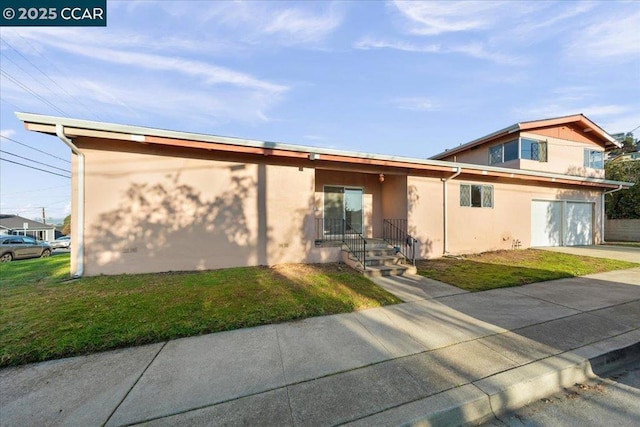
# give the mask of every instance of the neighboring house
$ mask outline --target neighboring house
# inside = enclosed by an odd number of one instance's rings
[[[630,152],[618,154],[613,156],[609,156],[605,161],[605,163],[609,162],[630,161],[640,161],[640,152],[636,151],[637,152]]]
[[[207,269],[292,262],[328,262],[340,260],[342,249],[325,243],[342,234],[378,239],[393,231],[416,239],[417,258],[541,245],[576,245],[602,242],[604,193],[629,187],[633,184],[603,180],[597,160],[590,161],[586,176],[567,175],[584,167],[580,155],[556,157],[567,146],[601,152],[616,145],[606,133],[582,115],[577,121],[565,124],[552,120],[531,123],[546,123],[535,132],[525,124],[466,145],[470,151],[484,151],[475,164],[459,146],[449,161],[431,160],[335,150],[28,114],[16,113],[27,129],[57,136],[73,149],[72,206],[72,274],[89,275]],[[489,147],[481,144],[485,139],[490,145],[509,142],[514,137],[533,137],[546,144],[546,170],[524,170],[540,160],[508,160],[511,147],[503,147],[501,167],[489,166]]]
[[[56,229],[55,225],[48,225],[16,215],[12,215],[0,214],[0,234],[26,235],[31,236],[39,240],[43,240],[49,242],[55,240],[56,236]]]

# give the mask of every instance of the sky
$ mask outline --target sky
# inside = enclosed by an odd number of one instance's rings
[[[0,212],[41,219],[43,206],[49,219],[60,219],[70,213],[70,151],[58,138],[25,131],[15,111],[311,146],[424,158],[519,122],[582,113],[611,133],[629,132],[640,125],[640,1],[512,1],[502,2],[480,1],[334,1],[108,1],[107,27],[0,27],[0,135]],[[35,167],[65,176],[39,171]]]

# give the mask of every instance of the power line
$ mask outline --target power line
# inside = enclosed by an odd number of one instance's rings
[[[16,192],[12,192],[8,193],[4,192],[1,194],[4,196],[20,194],[31,193],[46,191],[53,190],[53,189],[66,188],[68,189],[70,187],[67,185],[59,185],[61,186],[56,186],[43,188],[34,190],[22,191]]]
[[[0,134],[0,138],[3,138],[11,141],[23,146],[39,152],[54,158],[58,159],[67,163],[71,163],[71,162],[67,160],[54,155],[38,149],[25,144],[18,141],[9,137]]]
[[[8,42],[6,40],[2,40],[7,46],[15,52],[26,61],[30,64],[44,76],[59,88],[70,97],[77,103],[82,105],[88,112],[92,112],[88,107],[74,96],[47,74],[39,67],[30,60],[24,55],[15,48]],[[18,33],[17,33],[20,37],[28,43],[31,44]],[[98,115],[94,113],[94,115],[100,119]],[[19,65],[12,61],[15,64],[19,67]]]
[[[24,109],[20,107],[15,104],[10,102],[5,99],[2,99],[0,96],[0,102],[3,102],[15,108],[15,111],[24,111]]]
[[[0,69],[0,74],[4,75],[7,78],[15,84],[31,94],[52,108],[59,112],[66,117],[70,117],[68,113],[63,110],[59,108],[42,96],[37,93],[4,70]]]
[[[17,162],[2,158],[0,158],[1,161],[4,161],[19,165],[25,167],[37,170],[51,174],[67,178],[72,178],[69,176],[60,174],[42,169],[27,165]]]
[[[8,152],[0,149],[0,153],[3,153],[16,157],[33,162],[34,163],[49,167],[50,168],[56,169],[65,172],[70,173],[70,171],[65,169],[60,168],[41,162],[25,157]]]

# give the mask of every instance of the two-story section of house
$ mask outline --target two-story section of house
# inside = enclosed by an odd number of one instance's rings
[[[605,152],[620,146],[618,142],[596,124],[582,114],[519,123],[435,155],[431,159],[535,171],[547,172],[578,176],[604,178],[604,162]]]
[[[605,179],[604,162],[606,152],[620,146],[619,142],[583,114],[518,123],[431,157],[431,159],[466,164],[472,164],[544,173],[565,175],[593,179]],[[520,208],[518,216],[527,218],[531,230],[529,246],[540,246],[585,245],[602,242],[602,232],[604,213],[604,195],[581,190],[573,190],[544,195],[532,195],[529,213]]]

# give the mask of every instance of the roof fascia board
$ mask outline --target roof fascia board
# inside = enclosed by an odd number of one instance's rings
[[[377,154],[345,151],[244,139],[131,126],[25,113],[16,113],[17,117],[24,122],[27,129],[45,133],[55,132],[55,124],[65,125],[65,132],[72,136],[102,137],[147,144],[151,143],[201,149],[246,152],[250,154],[257,154],[303,158],[307,158],[310,153],[320,154],[322,160],[340,162],[356,163],[399,168],[427,169],[445,171],[455,171],[458,167],[462,168],[464,173],[512,178],[517,177],[546,178],[551,182],[562,180],[572,184],[586,183],[607,187],[623,185],[627,189],[634,184],[602,179],[496,167],[490,166]],[[495,133],[507,133],[517,127],[511,126]]]
[[[437,154],[428,159],[437,160],[443,157],[446,157],[466,150],[473,147],[501,136],[511,134],[520,130],[517,124],[499,130],[456,147]]]
[[[543,127],[553,126],[561,124],[567,124],[580,122],[591,129],[603,139],[619,148],[622,146],[621,144],[599,126],[582,114],[572,115],[549,119],[531,121],[519,123],[484,136],[459,146],[434,155],[429,158],[435,160],[453,155],[497,138],[504,135],[514,133],[518,131],[525,131]]]

